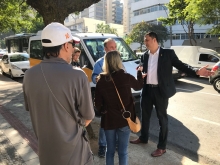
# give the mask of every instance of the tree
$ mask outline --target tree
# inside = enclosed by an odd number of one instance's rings
[[[93,4],[98,2],[101,0],[64,0],[66,1],[58,0],[1,0],[0,3],[1,8],[0,9],[0,31],[3,32],[13,31],[14,33],[23,32],[21,31],[30,32],[35,32],[42,28],[46,25],[52,22],[58,22],[63,23],[66,17],[71,13],[75,13],[79,12]]]
[[[117,33],[117,29],[113,28],[110,27],[110,25],[101,23],[102,24],[97,24],[97,27],[96,32],[99,33],[109,33],[119,35]]]
[[[165,42],[168,38],[169,33],[168,32],[167,28],[161,25],[149,24],[146,22],[142,21],[134,26],[131,32],[128,36],[133,42],[141,43],[140,44],[140,48],[142,52],[142,47],[144,44],[144,37],[147,32],[153,31],[157,33],[158,35],[159,42],[163,47],[164,40]]]
[[[126,34],[123,38],[124,40],[127,44],[128,45],[130,45],[132,43],[132,39]]]
[[[168,25],[173,25],[177,22],[181,24],[185,32],[187,33],[190,40],[190,44],[192,45],[196,45],[197,44],[195,39],[194,36],[194,26],[197,20],[197,19],[194,15],[188,14],[191,12],[186,10],[186,9],[189,3],[187,0],[170,0],[170,2],[166,5],[169,11],[169,14],[167,18],[160,17],[158,20],[163,22],[163,24]],[[194,43],[192,42],[193,40],[194,42]]]
[[[58,22],[63,23],[66,17],[71,13],[79,12],[90,6],[95,3],[99,2],[100,0],[58,0],[26,0],[26,3],[36,10],[43,18],[44,24],[46,25],[52,22]]]
[[[197,23],[201,25],[214,24],[213,26],[208,32],[212,34],[220,34],[220,26],[219,22],[220,12],[220,3],[217,2],[219,1],[213,0],[187,0],[185,1],[189,4],[188,5],[185,10],[185,12],[187,12],[190,17],[195,16],[198,22]]]
[[[37,14],[35,10],[31,10],[33,9],[26,4],[26,3],[21,0],[4,0],[0,2],[1,9],[0,7],[0,31],[3,32],[13,31],[15,34],[16,32],[29,31],[32,27],[33,23],[32,23],[35,18],[34,18],[36,15]]]

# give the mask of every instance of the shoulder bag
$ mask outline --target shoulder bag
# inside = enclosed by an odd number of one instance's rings
[[[136,116],[135,122],[132,121],[130,117],[131,117],[131,113],[128,111],[126,111],[126,110],[120,96],[115,84],[112,78],[111,79],[113,83],[117,93],[120,101],[123,108],[123,112],[122,114],[123,118],[127,120],[129,126],[131,131],[135,133],[139,132],[141,128],[141,124],[139,118]]]

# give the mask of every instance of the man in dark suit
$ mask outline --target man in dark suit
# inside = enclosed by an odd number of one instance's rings
[[[161,48],[158,44],[158,35],[154,32],[150,32],[145,35],[144,40],[146,46],[148,50],[141,58],[141,62],[143,63],[143,73],[145,73],[144,84],[142,92],[141,100],[142,118],[142,123],[141,136],[137,139],[129,142],[135,144],[144,143],[148,143],[150,121],[151,113],[154,105],[156,110],[156,111],[159,122],[160,127],[159,140],[156,150],[150,154],[154,157],[157,157],[162,155],[166,152],[166,148],[168,131],[168,119],[167,112],[168,102],[169,98],[173,96],[176,92],[174,81],[172,76],[172,72],[173,66],[183,72],[193,76],[198,76],[196,75],[205,76],[209,76],[213,73],[206,69],[207,66],[196,70],[186,64],[182,63],[175,54],[174,50],[170,49],[165,49]]]

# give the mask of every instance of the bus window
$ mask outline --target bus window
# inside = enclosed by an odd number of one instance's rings
[[[30,44],[30,58],[42,60],[43,58],[42,45],[40,40],[32,40]]]
[[[23,48],[23,52],[27,52],[28,48],[28,42],[29,42],[28,38],[23,38],[23,43],[22,41]]]

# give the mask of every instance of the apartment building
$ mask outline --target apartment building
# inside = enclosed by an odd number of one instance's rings
[[[121,37],[123,34],[123,29],[122,25],[123,21],[123,3],[119,0],[101,0],[101,1],[97,3],[92,5],[88,8],[85,9],[77,15],[73,13],[71,14],[65,19],[64,24],[66,26],[72,30],[74,31],[85,32],[95,32],[96,28],[95,30],[96,25],[101,23],[108,24],[112,27],[115,28],[117,27],[118,33]],[[92,23],[91,19],[92,20],[94,21]],[[122,26],[117,26],[120,25]]]
[[[124,16],[124,24],[126,27],[126,32],[130,32],[133,26],[138,23],[142,21],[145,21],[149,23],[156,24],[160,24],[162,23],[157,21],[157,18],[162,17],[167,17],[169,13],[168,9],[163,5],[170,2],[168,1],[170,0],[155,0],[151,1],[147,0],[124,0],[124,7],[127,6],[127,13],[131,15]],[[175,25],[171,26],[167,26],[171,36],[164,44],[165,45],[163,46],[168,48],[172,45],[182,45],[183,41],[188,38],[188,37],[181,24],[176,23]],[[213,26],[211,25],[205,25],[201,26],[199,25],[195,25],[194,28],[194,34],[196,39],[211,37],[217,37],[210,35],[206,35],[207,30],[211,28]]]

